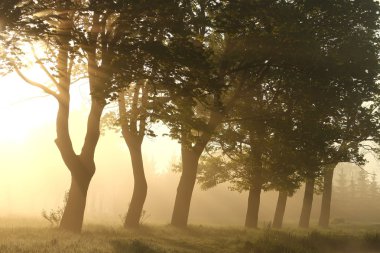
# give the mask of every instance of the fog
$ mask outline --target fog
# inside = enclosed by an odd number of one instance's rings
[[[56,209],[63,205],[63,198],[70,185],[70,174],[63,162],[55,145],[55,124],[54,119],[57,106],[54,100],[47,97],[40,97],[41,93],[24,85],[14,77],[8,79],[14,86],[1,86],[3,115],[1,131],[0,160],[0,218],[31,218],[45,223],[41,215],[42,210]],[[119,133],[104,129],[96,153],[97,170],[90,185],[85,216],[85,223],[114,225],[112,226],[122,226],[121,216],[126,213],[133,189],[133,178],[128,149]],[[158,127],[159,138],[145,138],[143,145],[144,161],[148,184],[148,194],[144,208],[146,212],[145,223],[168,224],[170,221],[176,190],[180,175],[172,172],[172,164],[179,160],[179,144],[162,135],[165,131],[165,127]],[[197,185],[193,195],[189,220],[190,224],[233,226],[242,226],[244,222],[247,202],[247,193],[230,192],[227,185],[223,184],[207,191],[201,191]],[[71,131],[75,147],[80,148],[84,137],[88,108],[88,92],[84,83],[74,86],[72,113],[70,117]],[[374,211],[364,209],[359,206],[348,213],[338,209],[333,194],[332,218],[345,218],[352,222],[366,221],[373,222],[380,222],[380,217],[365,213]],[[276,192],[263,193],[260,209],[260,226],[268,224],[273,218],[277,196]],[[284,220],[285,224],[296,224],[300,215],[303,194],[301,189],[288,202]],[[350,178],[361,169],[351,165],[341,164],[335,174],[343,170]],[[316,196],[312,210],[311,225],[319,217],[320,197]],[[372,160],[365,170],[376,172],[377,161]],[[11,92],[18,95],[11,99],[6,99]],[[349,213],[364,214],[354,216]]]

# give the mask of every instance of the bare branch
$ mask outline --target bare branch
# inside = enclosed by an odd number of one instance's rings
[[[53,77],[55,76],[53,76],[42,62],[42,61],[37,55],[35,51],[35,49],[31,42],[30,44],[31,44],[33,54],[36,61],[36,63],[38,63],[41,68],[54,84],[57,86],[59,85],[58,81]]]
[[[68,72],[68,76],[70,76],[71,78],[72,71],[74,64],[75,55],[73,53],[70,57],[69,61]]]
[[[59,94],[58,94],[44,85],[34,81],[25,76],[20,70],[17,66],[13,65],[14,68],[17,74],[26,82],[31,85],[41,89],[46,93],[53,96],[54,97],[58,100],[60,100]]]

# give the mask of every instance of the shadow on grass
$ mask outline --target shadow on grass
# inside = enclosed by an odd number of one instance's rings
[[[117,253],[165,253],[166,251],[154,247],[146,243],[139,240],[135,240],[131,241],[127,240],[115,240],[111,241],[111,244],[114,248],[114,252]]]
[[[115,252],[120,253],[163,253],[167,252],[210,253],[218,252],[225,253],[318,253],[369,253],[380,252],[380,234],[377,232],[369,232],[365,234],[357,235],[359,234],[330,231],[320,231],[316,230],[304,233],[266,229],[264,230],[250,230],[218,229],[198,227],[192,227],[185,229],[179,229],[168,226],[163,228],[151,227],[146,227],[140,230],[133,231],[134,238],[138,235],[138,239],[133,239],[124,237],[113,238],[110,242]]]
[[[345,234],[333,233],[322,233],[318,231],[313,231],[304,236],[297,235],[293,233],[281,231],[269,230],[265,231],[255,242],[246,241],[241,251],[243,253],[255,252],[256,253],[280,253],[284,252],[291,253],[324,253],[328,252],[351,253],[367,253],[380,252],[380,234],[376,233],[369,233],[362,236],[357,236]]]

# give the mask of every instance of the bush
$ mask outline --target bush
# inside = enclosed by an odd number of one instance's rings
[[[41,214],[43,218],[50,222],[51,226],[54,227],[58,227],[61,221],[65,208],[67,203],[69,191],[66,191],[64,197],[62,206],[58,206],[56,210],[52,209],[48,212],[46,210],[42,210],[42,212]]]

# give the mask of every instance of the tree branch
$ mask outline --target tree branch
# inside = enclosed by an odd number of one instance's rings
[[[17,66],[13,65],[14,68],[17,74],[26,82],[31,85],[41,89],[46,93],[55,97],[59,102],[60,100],[59,94],[58,94],[52,90],[45,86],[41,84],[30,79],[23,74]]]
[[[54,77],[48,70],[42,62],[42,61],[37,55],[35,51],[35,49],[31,42],[32,52],[36,61],[36,63],[38,63],[41,68],[54,84],[57,86],[60,84],[58,82]]]

